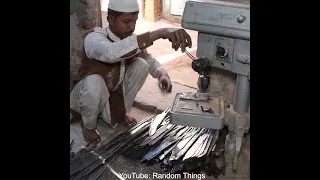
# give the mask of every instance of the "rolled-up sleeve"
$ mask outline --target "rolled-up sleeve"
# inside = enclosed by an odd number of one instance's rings
[[[143,58],[144,59],[148,62],[149,66],[150,66],[149,73],[153,78],[159,78],[161,73],[167,73],[166,71],[161,65],[152,55],[147,52],[147,50],[142,50],[140,54],[139,53],[139,57]]]
[[[111,63],[115,63],[120,61],[124,59],[121,57],[133,51],[138,49],[137,35],[132,35],[120,41],[114,42],[109,41],[106,35],[102,34],[98,32],[93,32],[89,34],[85,38],[84,42],[84,46],[86,54],[90,59],[95,59],[104,62]]]

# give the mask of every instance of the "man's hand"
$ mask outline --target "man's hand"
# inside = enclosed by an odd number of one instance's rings
[[[181,47],[182,52],[185,52],[185,48],[187,47],[191,48],[192,46],[192,41],[190,36],[184,29],[170,28],[163,28],[156,31],[159,33],[159,37],[163,39],[170,39],[168,40],[172,42],[172,48],[176,51]]]
[[[169,93],[172,91],[172,86],[169,76],[166,74],[161,74],[158,80],[159,81],[159,85],[161,89],[162,90],[163,90]]]
[[[82,127],[82,130],[83,136],[86,142],[87,141],[89,143],[97,143],[101,142],[100,136],[99,135],[96,130],[89,130],[84,127]]]
[[[136,119],[131,117],[127,112],[125,115],[125,121],[126,125],[130,128],[135,125],[137,124],[137,123]]]

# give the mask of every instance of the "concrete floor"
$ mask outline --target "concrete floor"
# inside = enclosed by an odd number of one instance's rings
[[[116,135],[128,129],[122,124],[120,124],[114,129],[111,128],[111,127],[99,120],[98,126],[97,129],[99,133],[101,136],[102,141],[106,139],[106,140],[110,140],[111,139]],[[82,131],[80,126],[81,125],[77,123],[75,124],[71,124],[70,127],[70,142],[74,139],[74,143],[72,151],[74,152],[78,152],[81,148],[81,147],[86,145],[87,144],[84,140],[82,135]],[[139,121],[149,116],[154,115],[154,113],[152,113],[145,111],[139,109],[135,107],[134,106],[131,110],[130,115]]]

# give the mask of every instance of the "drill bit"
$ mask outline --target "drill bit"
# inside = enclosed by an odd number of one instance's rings
[[[186,50],[185,51],[185,52],[191,59],[192,60],[194,61],[195,59],[193,55]]]

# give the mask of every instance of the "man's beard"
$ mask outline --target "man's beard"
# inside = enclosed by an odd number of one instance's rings
[[[132,35],[134,31],[129,31],[131,32],[127,32],[125,35],[125,38],[131,36]]]

